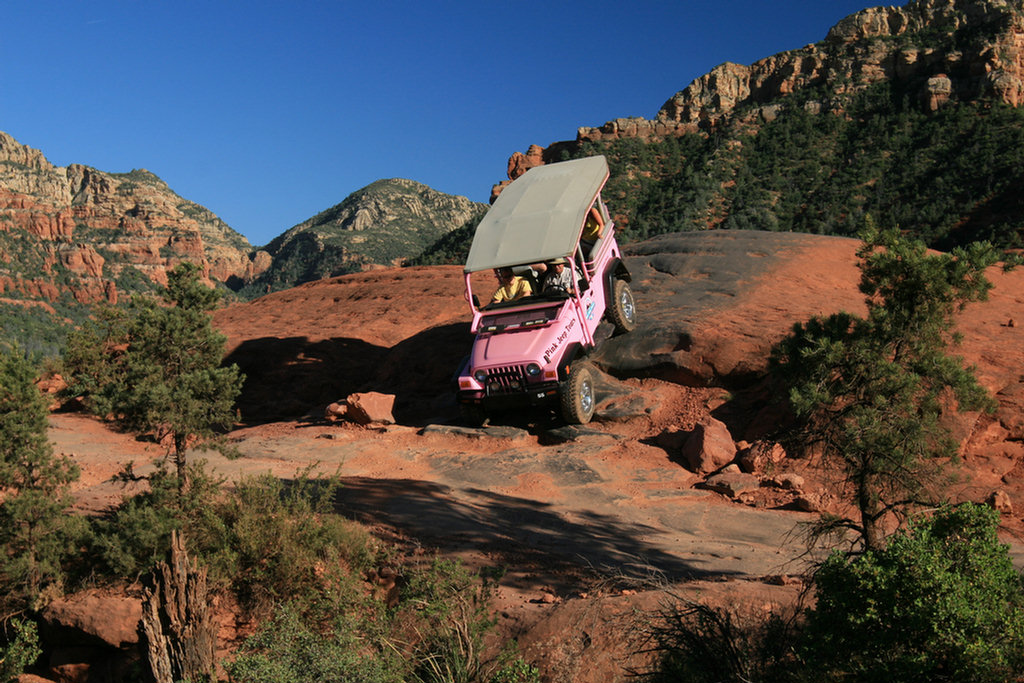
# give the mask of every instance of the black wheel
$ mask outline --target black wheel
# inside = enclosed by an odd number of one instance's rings
[[[460,411],[463,419],[468,425],[476,427],[484,425],[487,420],[487,413],[481,405],[477,404],[472,404],[464,403],[460,405]]]
[[[629,284],[625,280],[617,279],[613,283],[612,295],[607,312],[608,319],[614,326],[616,335],[632,331],[636,326],[636,307]]]
[[[590,421],[594,413],[596,402],[593,377],[590,368],[585,362],[576,361],[571,367],[567,382],[563,386],[560,397],[562,416],[567,423],[574,424],[585,424]]]

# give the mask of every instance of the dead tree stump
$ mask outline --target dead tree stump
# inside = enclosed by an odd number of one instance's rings
[[[156,683],[174,683],[181,680],[196,683],[214,680],[216,631],[208,609],[206,568],[199,568],[196,562],[189,562],[182,536],[173,531],[168,561],[159,563],[144,588],[141,626],[147,646],[149,663]]]

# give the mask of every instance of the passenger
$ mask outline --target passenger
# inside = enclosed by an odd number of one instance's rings
[[[584,226],[580,239],[582,245],[587,259],[591,258],[593,247],[603,234],[604,226],[604,221],[598,208],[596,202],[589,210],[585,219]]]
[[[573,274],[571,268],[567,267],[568,261],[564,258],[558,258],[546,263],[539,264],[534,268],[541,273],[541,294],[558,293],[570,294],[572,288]]]
[[[493,270],[500,285],[492,297],[491,303],[497,303],[516,300],[532,295],[532,290],[530,284],[525,279],[515,276],[511,268],[506,267]]]
[[[588,211],[584,224],[584,228],[580,239],[592,243],[596,241],[603,235],[604,221],[595,203]]]

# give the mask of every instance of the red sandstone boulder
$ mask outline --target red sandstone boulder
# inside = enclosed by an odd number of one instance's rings
[[[717,470],[732,462],[736,455],[736,448],[730,432],[724,423],[707,415],[698,422],[682,447],[681,455],[687,467],[698,474],[706,474]]]
[[[761,486],[758,478],[753,475],[738,471],[734,469],[730,471],[725,471],[710,477],[705,481],[703,486],[734,499],[744,492],[756,490]]]
[[[326,407],[325,412],[325,419],[332,422],[346,418],[348,411],[348,407],[347,403],[341,402],[333,402]]]
[[[784,448],[776,442],[764,441],[758,441],[753,444],[741,449],[736,461],[742,471],[748,473],[762,473],[769,469],[771,465],[781,462],[787,456]]]
[[[346,399],[347,408],[344,414],[346,418],[356,423],[365,425],[373,423],[394,424],[395,420],[392,413],[395,399],[394,395],[384,394],[376,392],[354,393]]]
[[[61,641],[69,645],[75,644],[90,645],[102,644],[114,648],[120,648],[138,643],[138,625],[142,615],[142,606],[139,600],[122,596],[109,595],[96,591],[85,591],[53,602],[44,609],[41,616],[47,627],[62,632]]]
[[[1024,381],[1019,381],[1005,388],[996,395],[999,405],[996,416],[1003,427],[1007,430],[1009,439],[1018,440],[1024,440]]]
[[[1003,490],[999,489],[992,492],[985,501],[988,505],[1000,513],[1006,515],[1012,515],[1013,511],[1012,501],[1007,493]]]

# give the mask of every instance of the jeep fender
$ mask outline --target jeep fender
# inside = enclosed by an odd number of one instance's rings
[[[615,258],[609,262],[604,274],[604,285],[606,297],[606,302],[610,301],[613,294],[614,283],[616,279],[621,279],[631,283],[631,275],[621,258]]]
[[[558,365],[558,376],[560,381],[565,381],[567,378],[567,368],[576,360],[585,356],[586,353],[582,345],[578,342],[572,342],[566,349]]]
[[[450,383],[456,392],[459,388],[459,377],[464,374],[470,361],[470,355],[463,356],[450,379]]]

